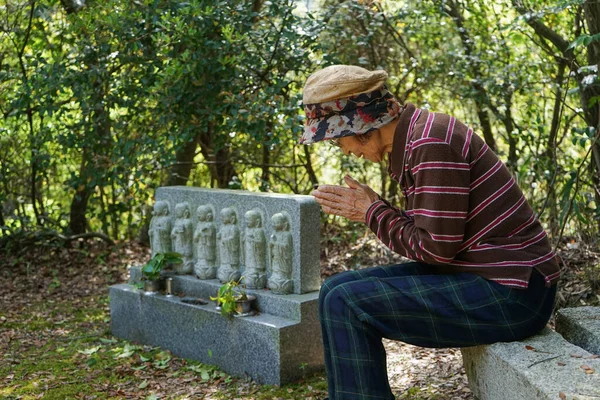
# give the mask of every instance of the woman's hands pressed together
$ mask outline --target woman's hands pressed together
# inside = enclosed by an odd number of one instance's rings
[[[321,185],[311,193],[317,202],[321,205],[324,212],[344,217],[354,221],[364,222],[366,213],[371,204],[379,199],[379,195],[371,189],[368,185],[360,183],[348,175],[345,175],[344,180],[348,187],[333,185]]]

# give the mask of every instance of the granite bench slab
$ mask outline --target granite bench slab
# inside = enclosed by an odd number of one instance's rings
[[[587,307],[566,308],[560,309],[556,315],[556,331],[562,335],[568,341],[596,355],[600,355],[600,307],[595,307],[585,306]]]
[[[559,334],[546,327],[537,335],[519,342],[498,343],[487,346],[479,346],[461,349],[470,387],[478,400],[586,400],[600,400],[600,359],[595,355],[567,341]]]

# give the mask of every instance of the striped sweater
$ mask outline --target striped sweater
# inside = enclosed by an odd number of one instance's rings
[[[548,287],[559,279],[560,269],[545,232],[515,181],[506,167],[473,130],[451,116],[419,109],[408,103],[399,118],[389,159],[389,174],[400,183],[405,203],[404,211],[394,207],[384,200],[377,201],[370,206],[365,216],[367,225],[390,249],[408,258],[439,266],[440,273],[470,272],[508,286],[526,289],[533,267],[540,271]]]

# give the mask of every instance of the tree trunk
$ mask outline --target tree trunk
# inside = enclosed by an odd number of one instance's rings
[[[262,166],[260,191],[268,191],[270,184],[269,185],[270,177],[270,166],[269,168],[270,160],[270,156],[269,147],[267,142],[262,142]]]
[[[26,110],[27,122],[29,130],[30,156],[31,173],[30,182],[30,195],[32,207],[36,218],[36,222],[38,226],[43,225],[44,221],[38,208],[38,173],[39,165],[38,161],[39,155],[39,147],[36,140],[37,136],[34,129],[33,112],[30,98],[26,95]],[[29,81],[24,59],[25,57],[24,53],[29,40],[32,29],[32,23],[36,6],[36,1],[31,1],[27,27],[25,34],[22,46],[17,47],[17,56],[21,74],[22,74],[23,83],[27,88],[29,85]]]
[[[505,129],[507,133],[507,137],[509,145],[509,152],[507,162],[507,166],[510,170],[514,172],[516,170],[518,157],[517,154],[517,144],[518,142],[516,138],[512,133],[514,129],[512,114],[512,92],[507,91],[504,98],[506,109],[505,113],[502,119]]]
[[[176,160],[175,164],[171,166],[165,186],[179,186],[177,185],[185,186],[188,182],[191,171],[194,164],[194,159],[196,154],[196,150],[200,140],[202,133],[199,131],[192,139],[176,150],[175,158]]]
[[[397,181],[395,179],[391,179],[390,182],[388,189],[387,195],[386,197],[389,202],[394,203],[397,198],[399,185]]]
[[[217,186],[220,188],[228,188],[230,183],[237,174],[234,166],[232,162],[230,152],[228,147],[222,147],[217,150],[215,159],[216,163],[217,174],[216,178],[217,182]]]
[[[558,69],[555,81],[556,89],[556,95],[554,103],[553,114],[546,150],[546,157],[551,163],[548,168],[550,175],[547,181],[548,186],[546,203],[549,210],[549,230],[553,238],[559,233],[559,214],[557,204],[556,190],[554,184],[555,171],[557,167],[556,143],[560,124],[561,111],[563,106],[563,98],[562,89],[564,82],[565,72],[567,65],[564,59],[558,59]]]
[[[379,163],[379,167],[381,183],[381,187],[380,192],[382,197],[386,193],[387,183],[389,175],[387,171],[387,168],[385,163]]]
[[[305,163],[306,167],[305,166],[310,181],[312,185],[313,189],[318,187],[319,183],[316,174],[312,165],[311,157],[310,146],[306,145],[304,145],[304,151],[306,159]]]
[[[585,115],[588,126],[595,128],[596,138],[600,131],[600,101],[598,96],[600,96],[600,85],[597,80],[598,73],[596,70],[596,81],[581,90],[582,106],[585,111]],[[585,19],[590,36],[600,33],[600,4],[595,0],[587,0],[583,6]],[[600,143],[596,141],[592,145],[592,159],[591,163],[595,166],[595,170],[592,174],[592,182],[596,188],[600,187]],[[596,40],[588,44],[588,65],[594,65],[600,69],[600,42]],[[596,204],[600,204],[600,194],[595,190],[595,198]],[[600,228],[600,219],[597,223],[598,230]]]
[[[229,148],[225,144],[221,144],[217,147],[214,140],[214,127],[212,123],[209,123],[207,130],[201,133],[199,142],[200,146],[200,150],[206,161],[208,161],[209,168],[211,175],[211,187],[225,188],[229,187],[229,182],[231,182],[234,176],[237,176],[234,166],[232,162]]]
[[[480,123],[485,142],[493,152],[497,152],[497,146],[493,134],[487,107],[490,103],[489,97],[485,88],[477,81],[481,80],[482,74],[478,64],[472,62],[471,72],[474,78],[471,85],[475,92],[473,99],[476,104],[477,113]],[[462,45],[466,56],[475,60],[473,48],[471,44],[476,42],[470,38],[464,25],[464,18],[455,0],[451,0],[446,3],[445,10],[455,23],[460,36]]]
[[[476,104],[477,112],[481,127],[485,142],[489,146],[492,151],[497,152],[497,148],[490,121],[489,115],[487,110],[483,102],[475,100]],[[487,94],[484,95],[487,97]],[[507,133],[510,135],[510,132]]]
[[[91,129],[85,134],[91,134],[94,139],[93,144],[86,144],[83,151],[79,177],[78,181],[79,185],[76,190],[71,203],[70,212],[70,222],[69,226],[72,234],[76,235],[85,233],[88,226],[88,222],[86,216],[88,201],[94,192],[96,185],[102,185],[105,177],[105,175],[98,179],[98,176],[109,168],[107,155],[111,152],[112,145],[110,116],[106,109],[106,92],[102,86],[107,83],[101,77],[97,77],[93,84],[94,92],[98,94],[88,101],[95,101],[95,108],[90,117],[89,122]],[[89,64],[90,69],[95,67],[93,62]]]
[[[86,232],[87,224],[86,214],[88,201],[92,194],[93,189],[84,181],[84,183],[80,184],[75,193],[72,199],[70,209],[70,220],[69,227],[72,234],[82,234]],[[80,180],[87,175],[86,170],[88,169],[86,163],[87,153],[85,150],[84,153],[80,169]]]

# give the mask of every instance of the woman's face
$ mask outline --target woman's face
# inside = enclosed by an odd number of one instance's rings
[[[359,158],[363,157],[368,160],[374,162],[381,162],[384,157],[384,147],[381,142],[380,137],[381,139],[380,131],[376,130],[371,135],[371,136],[365,144],[355,136],[348,136],[338,139],[337,142],[344,153],[344,154],[349,155],[351,154]]]

